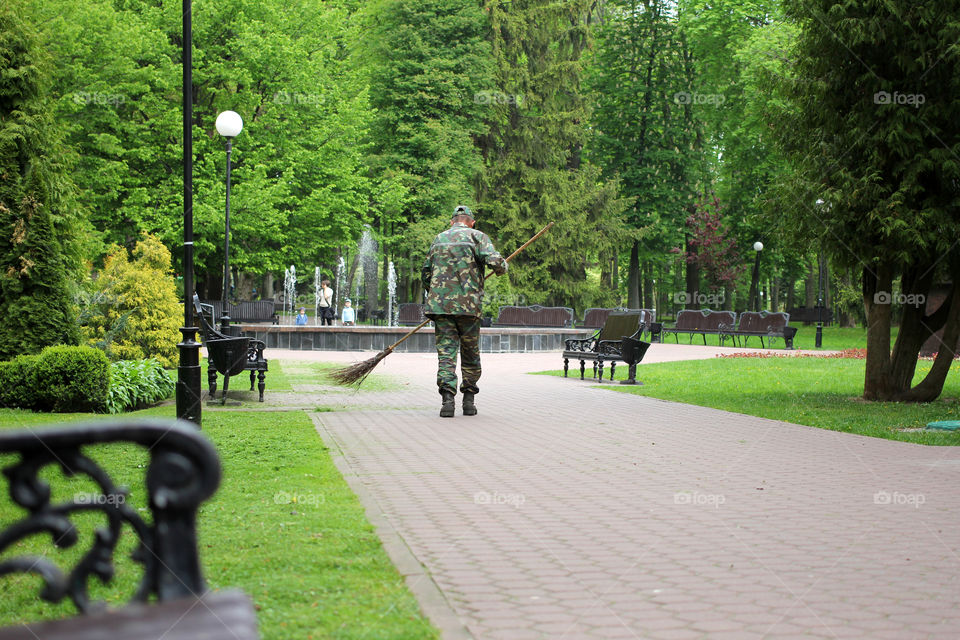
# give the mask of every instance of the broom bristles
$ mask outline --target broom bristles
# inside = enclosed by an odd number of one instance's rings
[[[335,383],[344,386],[348,386],[355,385],[359,387],[365,379],[387,355],[391,353],[393,349],[385,349],[373,357],[361,362],[352,364],[352,365],[338,369],[330,373],[329,376]]]

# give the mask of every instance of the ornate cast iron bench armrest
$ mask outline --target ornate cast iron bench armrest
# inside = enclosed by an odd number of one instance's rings
[[[96,512],[105,518],[107,526],[97,527],[90,547],[67,574],[50,558],[23,555],[6,558],[0,563],[0,576],[16,573],[36,573],[44,583],[39,597],[55,604],[68,597],[82,614],[95,614],[88,619],[32,624],[24,636],[24,626],[0,630],[0,638],[26,637],[57,638],[132,638],[130,616],[143,627],[156,628],[159,634],[180,623],[201,598],[207,611],[213,612],[222,606],[236,624],[208,628],[209,638],[256,639],[256,622],[251,603],[243,594],[209,594],[201,572],[197,544],[196,517],[199,506],[217,490],[222,472],[216,450],[194,425],[183,422],[154,420],[104,422],[0,432],[0,453],[16,454],[20,457],[4,469],[12,501],[28,513],[0,533],[0,554],[5,554],[15,543],[43,532],[49,533],[58,548],[74,547],[82,539],[78,531],[88,520],[72,521],[74,514]],[[127,500],[127,489],[117,486],[105,470],[83,448],[106,443],[131,443],[142,446],[150,455],[145,484],[152,518],[148,523]],[[121,534],[128,526],[139,541],[131,560],[143,567],[143,575],[129,603],[146,603],[153,595],[162,605],[137,608],[135,617],[125,609],[106,613],[106,603],[90,600],[88,584],[92,577],[108,583],[114,575],[114,557]],[[76,494],[69,500],[54,503],[51,486],[42,478],[47,467],[59,467],[66,476],[84,476],[95,484],[97,494]],[[198,632],[211,622],[207,615],[205,624],[195,619],[189,628]],[[124,628],[131,635],[120,635]],[[164,605],[170,612],[162,615]]]
[[[588,352],[593,351],[597,340],[601,332],[598,329],[593,335],[588,338],[575,339],[569,339],[565,340],[565,349],[569,351]]]

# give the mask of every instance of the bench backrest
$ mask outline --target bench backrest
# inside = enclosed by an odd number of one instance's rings
[[[654,310],[646,309],[612,308],[588,308],[584,313],[583,322],[581,326],[585,328],[602,328],[608,316],[615,311],[632,312],[641,313],[640,321],[649,327],[651,323],[655,322],[656,315]]]
[[[271,320],[275,313],[275,303],[271,300],[261,300],[257,301],[241,301],[235,305],[232,305],[231,314],[231,319],[237,322],[257,322]]]
[[[690,331],[715,331],[720,330],[721,324],[732,328],[736,322],[736,314],[731,311],[712,311],[708,309],[698,310],[685,309],[678,312],[675,328]]]
[[[199,322],[204,342],[211,340],[218,339],[226,337],[216,329],[216,317],[213,304],[206,302],[201,302],[198,296],[194,293],[193,301],[196,318]]]
[[[208,300],[200,302],[198,296],[194,293],[195,304],[199,303],[210,307],[212,311],[212,316],[211,323],[216,324],[218,318],[220,318],[223,314],[223,305],[221,300]],[[229,311],[233,311],[233,305],[228,303]]]
[[[603,327],[600,332],[598,339],[602,341],[611,340],[620,340],[624,337],[630,337],[635,335],[639,328],[641,315],[638,311],[628,312],[620,312],[614,311],[608,315]]]
[[[397,323],[403,325],[416,325],[422,323],[426,318],[424,315],[424,305],[419,303],[400,303],[398,306]]]
[[[506,326],[568,328],[573,327],[574,314],[572,308],[562,307],[543,307],[536,304],[528,307],[516,306],[506,306],[500,307],[496,324]]]
[[[740,315],[740,322],[737,330],[744,332],[765,333],[782,333],[782,330],[787,326],[789,319],[789,315],[781,312],[774,313],[762,312],[745,312]]]
[[[11,499],[28,513],[6,528],[0,535],[3,553],[20,541],[46,531],[64,547],[91,540],[89,548],[72,571],[62,571],[51,558],[19,555],[0,562],[0,573],[34,573],[44,580],[40,597],[55,603],[68,596],[81,612],[89,613],[102,605],[89,599],[88,582],[101,568],[112,569],[113,557],[124,529],[139,537],[139,549],[132,560],[143,566],[143,575],[133,601],[144,602],[153,595],[163,601],[203,594],[207,589],[200,570],[195,520],[199,505],[215,493],[221,479],[221,469],[217,452],[194,424],[170,420],[123,420],[0,432],[0,453],[20,455],[5,471]],[[146,470],[146,489],[151,517],[148,522],[128,500],[127,489],[116,485],[104,469],[97,464],[87,446],[107,443],[133,443],[148,452],[151,460]],[[96,489],[94,494],[75,494],[55,503],[55,492],[45,490],[46,467],[59,467],[67,473],[85,477]],[[72,521],[75,514],[96,511],[110,526],[97,529],[98,535],[87,535],[89,520]],[[77,529],[70,537],[63,533]]]

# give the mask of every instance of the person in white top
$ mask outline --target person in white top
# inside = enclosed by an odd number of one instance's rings
[[[344,302],[344,307],[342,313],[342,321],[345,326],[354,326],[356,318],[355,310],[352,308],[350,299],[346,299]]]
[[[332,303],[333,299],[333,290],[329,287],[330,283],[328,279],[321,282],[320,298],[318,303],[320,320],[322,325],[332,326],[333,322],[334,314]]]

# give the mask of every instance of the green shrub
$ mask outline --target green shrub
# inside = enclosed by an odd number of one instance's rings
[[[38,356],[20,356],[11,361],[0,363],[0,406],[50,412],[105,412],[109,383],[109,362],[104,352],[91,347],[55,346],[45,348]]]
[[[167,399],[174,393],[176,384],[169,374],[165,371],[159,361],[152,359],[137,361],[119,361],[112,364],[110,370],[110,385],[106,403],[107,411],[113,414],[138,409]]]
[[[22,355],[11,361],[0,362],[0,407],[33,409],[38,403],[38,391],[39,387],[35,375],[35,365],[39,356],[33,355]]]
[[[133,261],[124,247],[115,247],[107,257],[98,278],[78,298],[81,310],[82,329],[88,343],[104,348],[112,360],[141,360],[145,358],[155,358],[167,367],[176,367],[178,359],[177,345],[182,339],[179,329],[183,319],[183,306],[178,300],[171,265],[171,254],[157,237],[144,234],[133,250]]]
[[[60,412],[105,412],[109,385],[109,362],[105,354],[100,350],[90,347],[56,346],[44,348],[37,359],[34,373],[37,384],[38,401],[34,408],[41,411]]]

